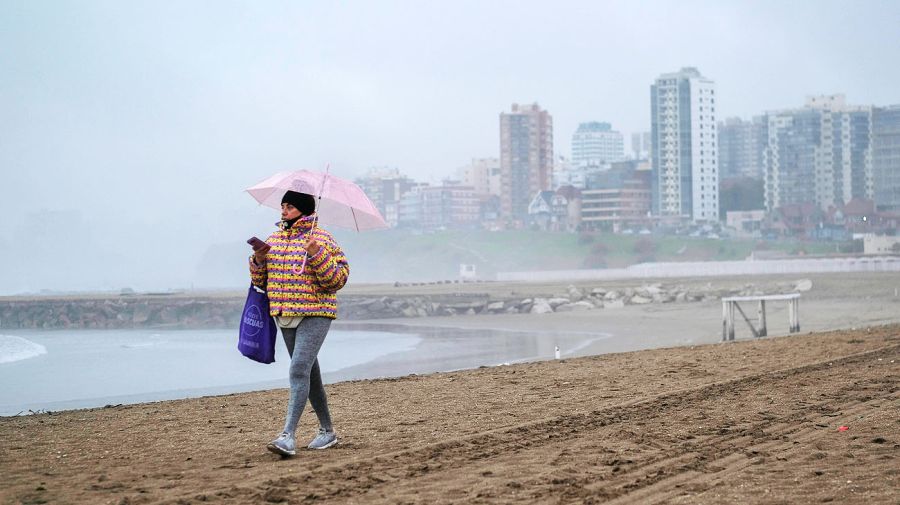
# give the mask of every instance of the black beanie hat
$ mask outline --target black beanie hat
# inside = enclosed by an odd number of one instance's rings
[[[283,197],[281,203],[287,203],[293,206],[305,216],[309,216],[315,212],[315,199],[312,195],[291,191],[287,191]]]

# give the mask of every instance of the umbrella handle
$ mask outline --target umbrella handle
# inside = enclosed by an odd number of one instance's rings
[[[299,269],[295,265],[291,265],[291,271],[296,275],[300,275],[304,272],[305,268],[307,262],[308,254],[304,252],[303,258],[301,263]]]
[[[305,268],[308,258],[308,253],[304,246],[303,250],[303,254],[299,269],[297,268],[296,264],[291,264],[291,272],[296,275],[300,275],[304,272]],[[304,243],[309,239],[311,235],[312,229],[311,229],[304,238]],[[313,228],[316,227],[314,223]]]

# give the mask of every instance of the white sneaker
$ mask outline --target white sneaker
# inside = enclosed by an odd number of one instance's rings
[[[284,456],[294,456],[296,453],[296,446],[294,437],[286,433],[282,433],[274,440],[267,445],[267,449],[272,452]]]
[[[334,431],[328,431],[323,428],[319,428],[317,436],[309,443],[308,448],[318,450],[326,449],[333,446],[339,442]]]

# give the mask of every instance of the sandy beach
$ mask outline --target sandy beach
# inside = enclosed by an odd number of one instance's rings
[[[0,504],[54,503],[169,504],[222,503],[689,503],[897,503],[899,486],[900,330],[900,302],[892,295],[896,278],[828,276],[816,279],[801,303],[801,333],[755,340],[739,327],[738,342],[720,344],[721,310],[719,303],[668,304],[564,314],[470,316],[393,321],[399,323],[463,328],[612,333],[620,338],[604,340],[578,353],[599,355],[398,378],[341,382],[327,387],[341,443],[328,451],[301,451],[296,458],[282,460],[264,449],[282,424],[286,389],[0,419]],[[770,334],[787,334],[787,317],[772,306]],[[308,410],[301,420],[299,439],[312,438],[315,416]]]

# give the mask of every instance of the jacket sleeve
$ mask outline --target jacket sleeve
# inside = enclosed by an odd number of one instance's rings
[[[330,236],[319,236],[320,247],[319,251],[308,259],[308,264],[312,269],[316,276],[318,284],[327,292],[335,292],[342,288],[347,281],[349,274],[349,266],[346,257],[341,249]]]
[[[265,290],[267,282],[267,271],[268,261],[267,261],[260,265],[256,264],[253,259],[254,254],[251,254],[248,260],[251,280],[251,284]],[[266,242],[269,243],[273,237],[271,235]]]
[[[267,277],[267,263],[263,263],[262,265],[258,265],[254,262],[252,254],[249,258],[249,265],[251,281],[251,284],[262,289],[266,289]]]

